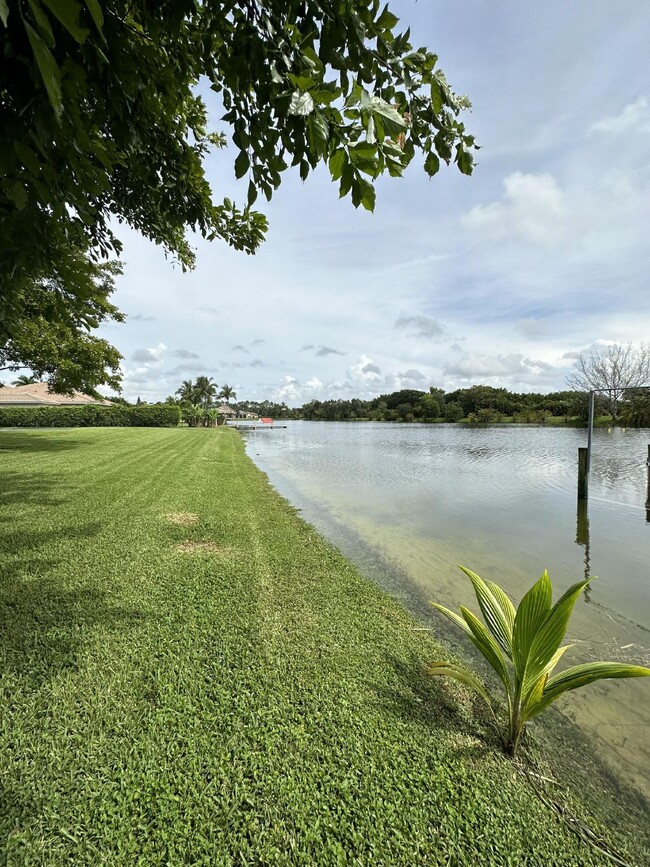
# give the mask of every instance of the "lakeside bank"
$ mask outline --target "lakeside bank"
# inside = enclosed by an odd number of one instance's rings
[[[284,501],[244,453],[240,435],[228,430],[77,429],[0,433],[0,566],[2,602],[2,830],[7,864],[200,864],[530,864],[585,865],[611,863],[578,835],[500,753],[474,699],[454,684],[429,680],[421,674],[424,662],[449,655],[393,600],[368,580]],[[641,865],[643,854],[631,831],[607,829],[568,794],[563,806]]]

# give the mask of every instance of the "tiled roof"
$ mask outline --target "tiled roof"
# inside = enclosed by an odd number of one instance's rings
[[[0,388],[0,404],[9,405],[45,406],[60,405],[84,405],[89,404],[110,406],[112,402],[105,400],[99,400],[77,391],[72,395],[65,395],[49,392],[47,383],[35,383],[16,387],[8,387]]]

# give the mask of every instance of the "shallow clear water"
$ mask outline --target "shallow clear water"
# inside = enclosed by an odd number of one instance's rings
[[[568,637],[575,642],[570,664],[601,658],[650,664],[650,512],[646,511],[650,430],[595,430],[588,508],[577,511],[577,448],[586,445],[585,430],[508,425],[476,428],[459,425],[410,425],[362,423],[288,422],[287,428],[246,433],[248,453],[274,484],[313,524],[370,574],[373,559],[379,558],[394,579],[389,588],[398,597],[414,591],[456,609],[459,603],[477,607],[468,581],[455,565],[460,563],[501,584],[517,602],[546,567],[558,592],[587,574],[599,577],[576,607]],[[571,693],[561,705],[617,774],[650,795],[650,681],[645,679],[599,683]]]

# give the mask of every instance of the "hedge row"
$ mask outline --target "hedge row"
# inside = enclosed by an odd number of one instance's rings
[[[136,406],[126,406],[117,404],[111,407],[90,405],[76,406],[0,407],[0,427],[85,427],[98,426],[121,427],[173,427],[179,425],[181,418],[180,407],[168,405]]]

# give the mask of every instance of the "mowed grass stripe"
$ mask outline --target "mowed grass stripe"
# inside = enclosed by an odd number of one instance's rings
[[[508,762],[476,736],[473,700],[452,685],[425,680],[420,665],[442,652],[428,636],[413,631],[411,618],[302,521],[245,456],[239,435],[229,430],[86,430],[0,433],[0,509],[2,632],[0,819],[5,864],[216,865],[598,864],[606,863],[569,833],[564,823],[534,798]],[[164,517],[171,513],[195,513],[197,523],[178,526]],[[178,550],[187,542],[211,543],[214,549]]]

